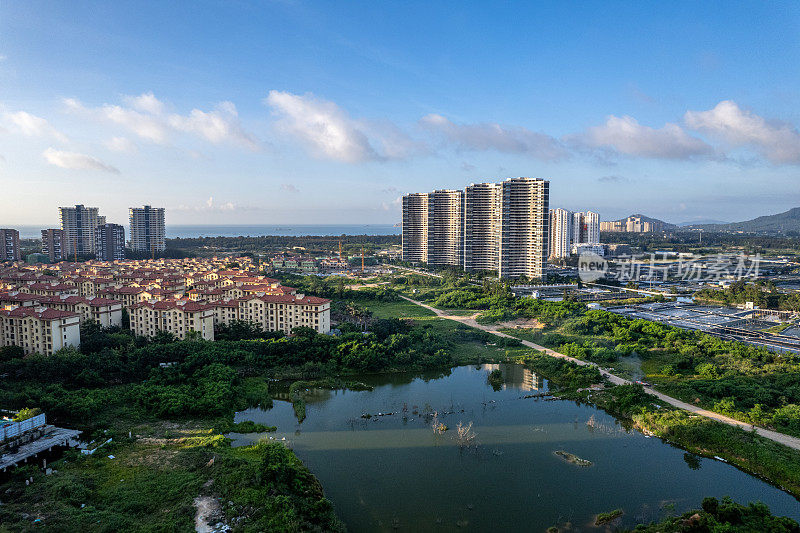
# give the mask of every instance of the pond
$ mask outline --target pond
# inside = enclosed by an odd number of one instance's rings
[[[322,483],[326,494],[350,531],[543,531],[550,526],[571,524],[574,531],[594,529],[595,514],[620,508],[626,511],[618,525],[629,527],[699,506],[704,496],[729,496],[743,503],[759,500],[769,505],[774,513],[800,519],[800,504],[792,496],[721,461],[693,456],[656,438],[623,428],[615,418],[591,406],[547,398],[548,382],[518,364],[461,366],[444,373],[372,376],[356,378],[374,387],[373,391],[311,390],[307,396],[306,419],[298,424],[290,402],[275,400],[272,410],[250,409],[236,414],[236,421],[251,420],[279,428],[268,437],[286,441]],[[459,446],[456,427],[473,423],[474,445]],[[247,445],[265,436],[232,434],[234,445]],[[506,382],[497,390],[488,381],[489,373],[499,368]],[[437,433],[432,430],[432,413],[449,430]],[[573,457],[593,463],[589,467],[567,457]]]

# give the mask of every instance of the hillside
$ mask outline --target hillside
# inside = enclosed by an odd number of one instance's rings
[[[750,220],[725,224],[703,224],[688,226],[685,229],[702,229],[705,231],[714,231],[723,232],[738,231],[758,233],[786,233],[791,231],[800,232],[800,207],[796,207],[785,212],[772,215],[763,216]]]
[[[654,218],[639,213],[614,221],[610,221],[624,224],[627,220],[636,218],[640,218],[644,222],[649,222],[655,226],[660,227],[659,231],[664,230],[671,230],[677,227],[673,224]]]

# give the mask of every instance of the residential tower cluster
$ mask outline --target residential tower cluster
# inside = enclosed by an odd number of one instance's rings
[[[58,207],[60,228],[50,228],[41,230],[41,254],[31,258],[31,262],[47,262],[54,263],[71,259],[91,257],[104,261],[125,260],[126,234],[123,224],[107,223],[105,216],[100,215],[99,208],[79,204],[72,207]],[[142,207],[133,207],[129,208],[130,239],[127,244],[131,250],[152,255],[165,251],[165,209],[146,205]],[[0,229],[0,261],[19,261],[23,259],[18,229]]]
[[[403,196],[402,243],[402,260],[414,263],[425,263],[432,266],[454,266],[469,271],[493,270],[502,278],[542,278],[547,259],[549,216],[549,181],[538,178],[518,177],[495,183],[471,184],[463,190],[438,190],[428,193],[414,193]]]

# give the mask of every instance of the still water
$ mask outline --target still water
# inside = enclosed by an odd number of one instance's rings
[[[743,503],[759,500],[769,505],[774,513],[800,519],[800,502],[782,491],[723,462],[693,456],[656,438],[647,438],[637,431],[626,431],[612,416],[590,406],[537,397],[547,391],[547,382],[519,365],[460,366],[446,373],[368,377],[358,379],[375,387],[372,392],[310,390],[305,421],[297,423],[290,402],[277,400],[271,410],[252,409],[237,413],[236,421],[250,420],[279,427],[272,437],[285,440],[322,483],[326,494],[351,531],[543,531],[550,526],[571,524],[573,531],[597,530],[592,524],[597,513],[622,508],[626,512],[620,525],[630,527],[699,506],[704,496],[730,496]],[[460,448],[455,437],[457,423],[473,422],[477,447]],[[553,454],[557,450],[567,451],[593,463],[589,468],[574,465]],[[497,368],[502,370],[507,383],[496,392],[486,380],[490,371]],[[433,410],[450,430],[435,435],[428,416]],[[235,445],[249,444],[264,435],[233,435]]]

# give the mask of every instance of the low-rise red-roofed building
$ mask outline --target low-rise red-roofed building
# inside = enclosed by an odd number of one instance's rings
[[[22,348],[25,354],[38,353],[45,355],[50,355],[66,346],[80,346],[80,316],[76,313],[41,307],[18,307],[11,309],[0,309],[0,346],[18,346]]]

